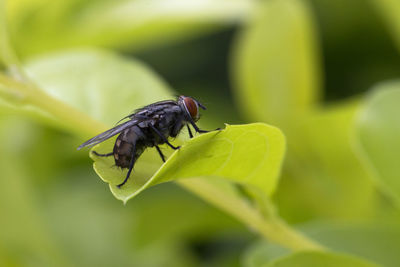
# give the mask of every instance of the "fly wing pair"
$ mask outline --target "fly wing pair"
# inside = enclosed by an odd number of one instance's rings
[[[120,133],[126,129],[138,124],[145,120],[142,118],[138,119],[134,117],[132,119],[116,126],[92,138],[88,140],[82,144],[78,147],[78,151],[84,147],[91,147],[104,141]]]
[[[130,120],[116,126],[88,140],[79,146],[78,151],[84,147],[91,147],[108,139],[120,133],[126,129],[138,124],[149,119],[151,119],[152,115],[158,111],[157,107],[162,108],[165,104],[172,105],[176,105],[176,102],[172,100],[163,100],[165,101],[160,101],[146,106],[142,108],[135,110],[135,112],[125,117],[118,122],[127,118],[130,118]]]

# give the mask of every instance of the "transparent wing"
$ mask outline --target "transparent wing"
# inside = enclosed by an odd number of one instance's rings
[[[112,137],[126,129],[135,125],[142,121],[143,120],[137,119],[133,119],[118,125],[94,137],[88,140],[82,144],[78,147],[78,151],[84,147],[91,147]]]

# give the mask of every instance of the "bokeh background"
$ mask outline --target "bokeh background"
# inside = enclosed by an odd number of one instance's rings
[[[394,0],[309,0],[267,0],[263,1],[235,0],[142,1],[138,0],[2,0],[2,56],[6,55],[8,42],[26,69],[43,73],[40,63],[53,62],[45,68],[62,69],[66,61],[53,59],[74,49],[101,49],[128,61],[138,59],[159,75],[178,94],[195,96],[208,106],[200,122],[206,128],[222,127],[223,123],[236,124],[262,121],[280,127],[287,138],[288,147],[279,187],[273,199],[281,218],[332,249],[353,254],[389,266],[396,266],[400,260],[400,215],[398,206],[400,169],[397,165],[400,145],[395,140],[399,130],[397,105],[400,71],[400,4]],[[281,249],[273,246],[236,220],[173,183],[167,183],[150,188],[125,205],[113,197],[105,183],[100,180],[92,169],[92,163],[86,152],[77,152],[76,148],[84,139],[70,131],[9,107],[2,98],[0,108],[0,264],[4,266],[255,266],[281,255]],[[116,105],[123,97],[115,87],[114,98],[109,97],[110,106]],[[371,124],[367,119],[369,110],[379,118]],[[382,113],[374,113],[376,105],[390,108]],[[1,70],[8,73],[7,59],[3,58]],[[384,103],[375,100],[374,96],[392,100]],[[378,121],[385,116],[389,121]],[[119,117],[109,119],[116,122]]]

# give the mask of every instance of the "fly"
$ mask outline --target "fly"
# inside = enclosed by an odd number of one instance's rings
[[[169,137],[176,137],[184,126],[187,127],[190,138],[194,137],[189,126],[191,124],[195,131],[199,133],[205,133],[209,131],[201,130],[196,124],[199,118],[199,108],[204,110],[207,108],[194,98],[184,96],[180,96],[175,100],[167,100],[154,103],[139,109],[127,116],[129,120],[114,127],[90,139],[79,146],[78,151],[84,147],[90,147],[100,143],[118,134],[119,134],[114,145],[113,151],[109,153],[103,154],[93,151],[96,156],[103,157],[113,156],[117,167],[128,168],[128,172],[124,180],[118,187],[122,186],[127,182],[129,178],[135,163],[147,147],[155,147],[164,163],[165,157],[159,147],[162,144],[166,144],[175,150],[181,148],[173,145],[168,141]]]

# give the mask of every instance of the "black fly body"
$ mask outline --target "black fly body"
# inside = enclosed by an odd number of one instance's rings
[[[168,140],[169,137],[176,137],[186,124],[191,139],[193,136],[189,124],[199,133],[204,133],[209,131],[199,129],[195,122],[199,119],[199,108],[206,109],[202,104],[193,98],[184,96],[180,96],[175,100],[169,100],[157,102],[146,106],[137,110],[132,114],[128,116],[129,120],[114,127],[88,140],[78,147],[78,150],[84,147],[90,147],[102,142],[118,134],[112,153],[102,154],[92,151],[96,156],[105,157],[114,156],[116,166],[123,168],[128,168],[128,172],[124,181],[117,186],[120,187],[126,183],[130,175],[136,161],[147,147],[155,147],[161,158],[165,163],[165,157],[162,153],[158,145],[166,144],[175,150],[180,148],[172,145]]]

